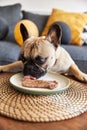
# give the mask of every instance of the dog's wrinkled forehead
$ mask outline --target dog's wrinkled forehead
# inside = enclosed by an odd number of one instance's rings
[[[36,37],[32,36],[30,37],[27,39],[26,39],[24,43],[25,47],[31,46],[35,44],[43,43],[45,39],[45,36],[40,37]]]
[[[43,50],[43,53],[44,53],[44,50],[46,51],[44,48],[46,48],[47,45],[48,43],[48,41],[45,39],[45,36],[42,37],[31,37],[26,40],[25,41],[23,46],[23,50],[22,51],[24,52],[25,57],[28,57],[32,55],[33,52],[33,56],[38,54],[38,53],[41,53],[42,51]],[[44,49],[44,50],[43,49]]]

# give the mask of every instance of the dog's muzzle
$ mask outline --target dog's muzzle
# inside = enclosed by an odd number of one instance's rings
[[[23,74],[26,75],[30,75],[34,77],[39,78],[47,73],[47,70],[38,65],[39,64],[34,63],[34,62],[31,58],[29,61],[24,64]]]

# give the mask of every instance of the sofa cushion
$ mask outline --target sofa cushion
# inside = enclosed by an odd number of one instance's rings
[[[8,28],[9,29],[7,21],[2,17],[0,17],[0,40],[4,39],[6,36],[8,32]]]
[[[20,20],[16,25],[14,29],[14,36],[16,40],[16,41],[21,47],[23,44],[23,38],[20,31],[20,25],[22,24],[26,27],[27,31],[30,36],[35,36],[35,37],[39,36],[39,32],[37,27],[34,22],[33,22],[29,20]]]
[[[49,15],[45,15],[37,14],[25,11],[22,11],[23,15],[23,19],[28,19],[34,22],[37,26],[39,30],[39,31],[40,36],[46,23],[48,19]]]
[[[83,45],[87,45],[87,25],[86,25],[83,30],[82,35],[82,39]]]
[[[75,62],[78,66],[83,72],[87,73],[87,46],[81,46],[81,47],[73,45],[62,45],[69,53]]]
[[[18,60],[19,55],[20,51],[20,46],[14,43],[5,41],[0,41],[0,65],[3,65],[11,63],[17,60]]]
[[[42,35],[46,35],[51,24],[57,21],[62,21],[68,24],[71,30],[72,35],[72,39],[71,43],[74,45],[78,45],[81,46],[83,44],[82,40],[82,36],[81,35],[85,26],[87,23],[87,14],[79,13],[73,12],[75,13],[71,12],[67,12],[62,10],[57,9],[53,9],[51,14],[49,18],[42,34]]]
[[[62,31],[61,44],[70,44],[71,42],[71,30],[69,26],[64,22],[60,21],[56,22],[54,23],[56,23],[60,26]]]
[[[8,34],[5,39],[9,41],[15,41],[13,33],[14,27],[17,22],[22,18],[21,8],[21,4],[17,3],[19,4],[15,4],[6,6],[0,6],[0,16],[4,18],[8,23],[9,27],[9,30]]]

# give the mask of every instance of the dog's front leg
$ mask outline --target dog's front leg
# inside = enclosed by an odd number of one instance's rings
[[[16,61],[16,62],[6,65],[0,66],[0,72],[18,72],[23,70],[24,65],[23,65],[22,61]]]
[[[72,64],[70,67],[70,69],[69,69],[72,74],[78,79],[81,81],[87,82],[87,74],[83,73],[78,67],[76,64]]]

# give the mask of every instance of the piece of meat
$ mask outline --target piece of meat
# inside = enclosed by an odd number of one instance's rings
[[[35,78],[31,76],[25,76],[22,80],[22,84],[24,87],[35,88],[46,88],[53,89],[57,87],[58,83],[58,82],[54,80],[54,81],[38,80]]]

